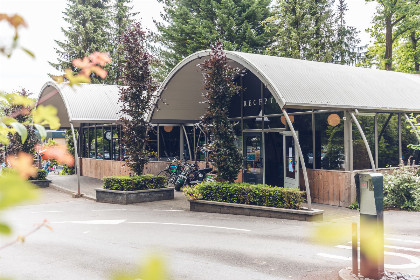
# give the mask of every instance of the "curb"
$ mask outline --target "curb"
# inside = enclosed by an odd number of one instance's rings
[[[93,197],[82,193],[81,194],[80,196],[75,192],[68,189],[54,184],[50,184],[50,187],[57,190],[61,191],[68,194],[72,195],[73,199],[74,198],[82,197],[85,198],[89,200],[96,201],[96,198]]]
[[[352,274],[352,273],[351,269],[347,268],[343,268],[345,269],[341,269],[338,273],[338,280],[358,280],[359,278]]]

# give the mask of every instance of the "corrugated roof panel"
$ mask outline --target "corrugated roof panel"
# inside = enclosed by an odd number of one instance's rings
[[[261,55],[235,52],[226,52],[232,56],[246,61],[266,76],[286,105],[298,105],[319,107],[374,109],[382,109],[412,111],[420,111],[420,75],[410,74],[340,65]]]

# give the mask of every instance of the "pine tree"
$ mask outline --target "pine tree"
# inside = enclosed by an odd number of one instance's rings
[[[66,29],[61,29],[64,34],[66,39],[63,41],[55,41],[58,46],[55,50],[58,56],[58,62],[49,62],[49,64],[61,72],[70,67],[75,73],[77,70],[72,65],[72,61],[77,58],[82,58],[96,51],[103,52],[109,52],[110,46],[110,36],[109,32],[110,28],[110,9],[108,5],[109,0],[67,0],[67,6],[64,12],[64,19],[70,26]],[[92,83],[98,83],[103,81],[93,74],[92,79]]]
[[[161,52],[167,68],[166,70],[170,70],[180,61],[185,57],[197,51],[210,48],[212,43],[218,40],[222,41],[226,49],[247,52],[260,53],[265,49],[269,42],[270,35],[265,32],[260,23],[270,15],[269,7],[271,0],[157,0],[164,5],[164,13],[162,17],[162,22],[157,23],[157,27],[159,32],[158,39],[165,47]]]
[[[334,47],[334,32],[333,11],[332,11],[330,0],[277,0],[273,11],[273,15],[263,22],[267,32],[274,34],[272,39],[273,43],[266,49],[266,54],[273,55],[319,61],[329,62],[333,61]]]
[[[360,43],[360,39],[358,37],[359,32],[356,28],[346,25],[345,16],[346,11],[348,10],[346,0],[339,0],[337,8],[337,31],[336,50],[334,60],[337,63],[351,65],[355,65],[357,58],[357,48]]]
[[[119,70],[123,62],[123,56],[118,48],[121,39],[127,27],[134,23],[134,18],[138,13],[132,11],[133,7],[131,5],[133,0],[113,0],[112,8],[111,13],[112,13],[111,38],[110,51],[110,55],[112,59],[112,63],[106,68],[108,72],[107,81],[110,84],[117,84],[120,76]]]

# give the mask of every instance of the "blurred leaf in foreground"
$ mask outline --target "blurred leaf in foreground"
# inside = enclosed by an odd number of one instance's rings
[[[135,280],[139,279],[144,280],[168,280],[167,274],[166,267],[161,257],[154,255],[147,257],[146,264],[140,269],[134,273],[119,273],[113,276],[112,280]]]

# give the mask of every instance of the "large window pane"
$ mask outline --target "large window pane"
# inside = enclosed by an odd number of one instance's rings
[[[96,152],[95,148],[96,143],[95,139],[96,139],[95,135],[95,131],[94,128],[89,128],[89,142],[90,147],[89,158],[96,158]]]
[[[109,160],[111,159],[111,147],[112,135],[111,128],[109,127],[104,127],[104,131],[103,148],[103,158]]]
[[[317,169],[325,169],[344,170],[344,130],[343,111],[338,113],[331,113],[315,114],[315,164]],[[337,123],[330,122],[331,124],[328,123],[328,116],[337,121]]]
[[[297,115],[293,118],[294,120],[293,125],[296,131],[298,131],[299,139],[300,144],[305,163],[307,168],[313,168],[313,150],[312,127],[312,115]]]
[[[160,144],[159,142],[160,148],[160,155],[161,159],[165,160],[169,159],[178,158],[179,160],[180,154],[180,142],[179,144],[180,136],[180,127],[178,126],[161,126],[160,129]]]
[[[104,148],[103,133],[103,128],[101,127],[97,127],[96,130],[96,137],[97,153],[96,158],[99,159],[103,159],[104,157],[104,151],[103,146]]]

